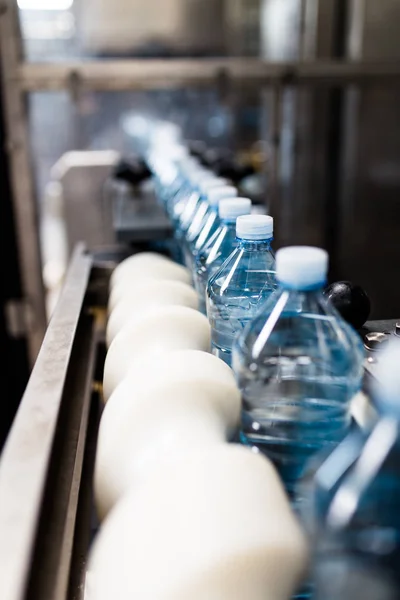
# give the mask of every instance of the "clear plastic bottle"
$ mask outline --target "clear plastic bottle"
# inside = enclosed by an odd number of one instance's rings
[[[194,159],[190,158],[182,162],[179,166],[170,164],[166,171],[169,171],[172,182],[169,186],[164,184],[162,191],[157,195],[163,200],[165,210],[172,220],[183,207],[181,201],[189,196],[194,186],[195,180],[208,173]],[[175,178],[172,174],[175,168]]]
[[[238,196],[237,189],[233,186],[219,186],[208,189],[206,197],[199,207],[186,234],[184,242],[184,260],[187,267],[193,270],[194,264],[194,257],[203,246],[219,225],[218,208],[219,201],[224,198],[233,198]]]
[[[376,369],[377,380],[373,388],[374,398],[380,417],[361,447],[358,458],[344,475],[330,502],[325,518],[319,521],[315,567],[316,597],[329,600],[336,598],[347,600],[360,597],[376,600],[393,600],[400,597],[400,381],[400,340],[394,338],[380,355]],[[334,470],[337,461],[331,461]]]
[[[205,173],[207,174],[202,173],[194,179],[192,194],[184,199],[184,207],[180,212],[176,227],[181,233],[183,238],[185,238],[194,218],[201,206],[204,214],[205,214],[208,206],[207,196],[209,191],[214,188],[225,186],[227,180],[223,178],[217,177],[209,172]]]
[[[160,202],[164,205],[167,212],[169,203],[186,185],[188,175],[191,170],[196,171],[201,168],[198,161],[189,156],[187,148],[181,145],[176,145],[163,152],[159,149],[150,151],[147,157],[147,163],[153,175],[153,181],[156,195]]]
[[[240,216],[250,214],[251,208],[251,200],[247,198],[220,199],[218,206],[218,211],[220,223],[218,227],[203,247],[194,258],[195,265],[193,270],[194,284],[199,297],[199,308],[202,312],[206,313],[206,290],[208,281],[213,274],[218,270],[237,245],[238,241],[236,237],[236,219]]]
[[[230,365],[231,361],[232,345],[236,336],[243,330],[245,326],[259,311],[276,286],[275,271],[275,260],[271,245],[273,238],[273,217],[262,215],[246,215],[238,217],[236,224],[236,233],[238,240],[238,245],[221,267],[210,279],[207,286],[207,315],[211,324],[213,353]]]
[[[263,308],[261,314],[252,321],[237,341],[234,351],[233,365],[242,396],[241,438],[243,443],[256,447],[273,461],[295,503],[301,500],[295,492],[297,482],[302,475],[308,460],[322,449],[333,449],[348,432],[350,425],[350,401],[362,384],[364,351],[359,336],[324,299],[322,292],[327,277],[328,255],[323,249],[293,246],[279,250],[277,254],[277,279],[280,286]]]
[[[200,200],[202,191],[209,184],[215,181],[216,177],[210,171],[201,169],[190,170],[186,175],[186,183],[181,186],[176,192],[167,205],[167,211],[171,219],[175,229],[182,229],[181,223],[191,219],[193,213],[196,209],[197,205]]]

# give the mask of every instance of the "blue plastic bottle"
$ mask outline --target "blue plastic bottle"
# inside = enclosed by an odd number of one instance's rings
[[[246,444],[256,447],[270,458],[281,475],[287,490],[296,503],[299,499],[295,492],[296,484],[303,473],[308,459],[323,449],[333,449],[343,438],[350,428],[350,401],[362,384],[364,353],[360,338],[323,297],[322,290],[326,282],[328,259],[326,251],[317,248],[294,246],[279,250],[277,254],[277,277],[280,287],[263,308],[261,314],[252,321],[237,341],[234,351],[233,366],[242,395],[241,439]]]
[[[237,245],[238,240],[236,237],[236,219],[240,216],[250,214],[251,208],[251,200],[246,198],[233,198],[219,200],[218,211],[220,224],[213,234],[210,236],[208,241],[194,258],[194,264],[193,274],[194,284],[199,297],[199,308],[204,314],[206,311],[206,290],[208,281],[212,276],[221,266]]]
[[[375,401],[380,417],[361,447],[358,457],[342,479],[330,502],[324,519],[319,521],[315,567],[316,597],[330,600],[337,597],[346,600],[357,597],[373,600],[393,600],[400,597],[400,381],[400,339],[393,339],[379,356],[376,371],[377,380],[373,388]]]
[[[275,260],[271,245],[273,237],[273,218],[265,215],[246,215],[238,217],[236,224],[236,233],[238,240],[238,245],[221,267],[210,279],[207,286],[207,315],[211,324],[213,353],[230,365],[231,361],[232,347],[235,337],[243,330],[245,326],[259,311],[276,286],[275,271]]]
[[[237,190],[234,186],[222,185],[213,187],[208,189],[204,201],[200,205],[185,236],[183,253],[186,266],[193,271],[194,267],[194,259],[198,252],[205,244],[218,227],[219,223],[218,210],[218,205],[220,200],[226,198],[235,198],[238,194]]]

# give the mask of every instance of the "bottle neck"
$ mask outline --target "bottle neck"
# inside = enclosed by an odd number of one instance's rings
[[[222,218],[224,219],[220,219],[221,225],[229,229],[229,230],[233,229],[236,230],[236,218],[231,219],[229,218]]]
[[[271,249],[271,244],[273,240],[273,237],[259,240],[251,240],[243,238],[237,238],[238,242],[238,247],[242,248],[249,251],[263,251]]]
[[[290,292],[295,292],[301,294],[309,295],[311,296],[315,294],[321,293],[327,282],[325,280],[321,282],[307,286],[291,285],[287,283],[278,280],[279,285],[281,289]]]

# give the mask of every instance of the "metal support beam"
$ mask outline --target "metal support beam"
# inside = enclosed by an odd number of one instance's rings
[[[9,155],[11,168],[10,177],[12,186],[18,243],[18,248],[25,309],[25,326],[31,366],[33,366],[42,342],[46,326],[46,319],[39,239],[37,220],[37,212],[31,166],[28,133],[28,118],[25,99],[19,81],[16,77],[22,57],[16,2],[6,2],[0,5],[0,71],[3,82],[0,78],[0,91],[3,95],[6,120],[6,150]]]
[[[54,91],[69,89],[116,91],[167,88],[194,85],[198,86],[222,83],[227,81],[234,86],[263,86],[273,84],[329,85],[368,84],[381,82],[385,84],[400,84],[400,62],[379,63],[351,63],[339,61],[292,63],[271,63],[256,59],[234,59],[177,59],[165,60],[151,59],[147,60],[81,61],[52,64],[33,63],[20,65],[16,75],[22,90],[29,92],[41,90]]]

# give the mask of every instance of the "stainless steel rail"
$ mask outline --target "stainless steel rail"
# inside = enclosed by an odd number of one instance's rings
[[[93,259],[79,246],[74,253],[63,292],[47,331],[45,338],[0,461],[0,596],[2,600],[22,600],[26,598],[45,600],[60,600],[66,598],[72,549],[73,534],[78,500],[89,411],[94,360],[93,332],[94,321],[83,309]],[[58,452],[56,436],[65,438]],[[49,483],[56,478],[63,485],[54,487]],[[76,359],[76,352],[85,355],[81,361]],[[71,374],[71,360],[74,360],[74,372]],[[63,499],[58,493],[63,488]]]
[[[233,59],[179,59],[161,60],[157,59],[141,60],[82,61],[51,64],[43,63],[21,64],[17,71],[17,79],[21,89],[26,92],[41,90],[55,91],[65,89],[73,89],[81,87],[88,90],[115,90],[167,88],[192,85],[228,84],[234,86],[258,86],[286,84],[331,85],[365,84],[374,83],[400,83],[400,62],[349,62],[337,61],[293,63],[273,63],[255,59]]]

